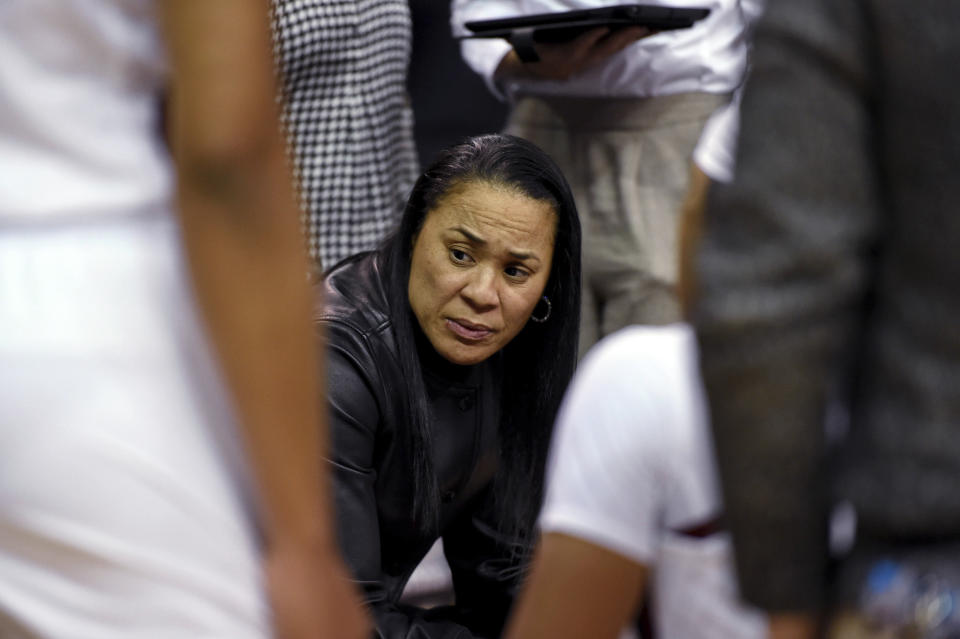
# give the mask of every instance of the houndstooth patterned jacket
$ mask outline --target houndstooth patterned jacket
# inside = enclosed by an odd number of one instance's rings
[[[283,123],[288,133],[310,255],[327,268],[349,255],[373,248],[394,225],[419,170],[412,132],[412,116],[405,84],[411,46],[410,12],[406,0],[273,0],[273,31],[276,62],[282,76]]]

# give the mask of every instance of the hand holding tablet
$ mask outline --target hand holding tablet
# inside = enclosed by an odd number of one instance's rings
[[[531,51],[521,57],[515,45],[500,62],[495,75],[499,79],[524,79],[564,81],[601,62],[640,39],[654,33],[644,27],[627,27],[612,31],[606,27],[595,27],[582,33],[571,40],[562,42],[544,42],[531,45]]]
[[[522,62],[537,62],[540,58],[533,45],[552,43],[569,43],[593,30],[604,28],[613,34],[595,31],[598,38],[615,36],[617,31],[624,29],[642,27],[651,32],[687,28],[709,15],[710,9],[699,7],[671,7],[637,4],[629,4],[553,13],[536,14],[468,22],[463,25],[472,33],[466,38],[503,38],[511,42]]]

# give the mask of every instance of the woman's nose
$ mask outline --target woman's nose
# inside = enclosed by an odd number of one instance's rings
[[[474,307],[478,310],[486,310],[497,305],[499,301],[499,294],[497,290],[496,274],[494,270],[480,267],[473,270],[467,283],[461,291],[462,296]]]

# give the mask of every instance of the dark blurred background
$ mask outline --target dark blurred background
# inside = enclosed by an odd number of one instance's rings
[[[462,61],[458,42],[451,36],[449,0],[409,0],[413,24],[413,48],[408,83],[415,119],[415,136],[421,167],[427,167],[439,150],[469,135],[501,131],[507,112],[505,105],[492,96],[481,78]]]

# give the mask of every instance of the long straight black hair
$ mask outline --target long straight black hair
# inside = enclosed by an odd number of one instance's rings
[[[499,437],[500,459],[494,487],[495,518],[501,533],[520,543],[530,542],[542,496],[543,473],[554,419],[576,364],[581,292],[581,229],[572,193],[559,168],[547,154],[528,141],[513,136],[496,134],[473,137],[443,152],[415,183],[398,228],[380,248],[388,280],[388,295],[407,392],[405,435],[413,452],[415,508],[422,531],[437,531],[439,519],[439,488],[433,464],[429,407],[416,345],[417,321],[409,305],[408,286],[413,245],[426,217],[453,187],[476,181],[512,189],[532,199],[550,202],[556,214],[556,230],[552,266],[544,292],[553,307],[546,323],[529,322],[504,349]]]

